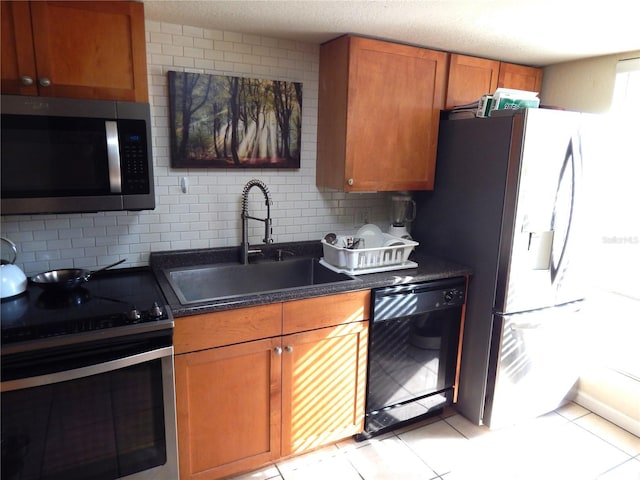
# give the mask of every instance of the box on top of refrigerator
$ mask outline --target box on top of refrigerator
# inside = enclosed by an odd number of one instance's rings
[[[515,110],[523,108],[539,108],[540,100],[538,97],[538,92],[534,92],[512,89],[498,88],[493,95],[491,101],[491,111],[498,110]]]

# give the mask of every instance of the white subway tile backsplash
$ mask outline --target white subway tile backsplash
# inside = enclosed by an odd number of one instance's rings
[[[184,50],[185,50],[183,46],[180,46],[168,44],[163,44],[160,53],[163,55],[179,56],[183,56],[184,54]]]
[[[56,260],[60,258],[60,252],[57,250],[49,249],[49,250],[41,252],[36,252],[35,256],[37,261],[49,261]]]
[[[161,32],[162,30],[161,26],[161,22],[149,20],[146,20],[145,23],[146,37],[147,41],[147,45],[149,44],[149,40],[151,32]]]
[[[205,59],[201,58],[198,58],[194,60],[194,64],[195,68],[203,70],[204,73],[210,73],[214,70],[215,64],[214,60]]]
[[[204,51],[213,50],[213,46],[214,44],[212,39],[210,39],[194,37],[193,42],[193,47],[199,48],[203,50]]]
[[[173,57],[169,55],[159,54],[152,54],[151,57],[151,62],[154,63],[158,64],[158,63],[166,65],[173,66]]]
[[[243,40],[243,34],[235,32],[224,31],[223,33],[223,37],[225,41],[230,42],[236,42],[241,43]]]
[[[163,22],[162,21],[160,28],[162,32],[168,33],[176,35],[182,35],[183,33],[183,26],[178,24],[174,24]]]
[[[195,59],[196,61],[204,58],[204,51],[202,48],[188,47],[184,47],[183,51],[183,55],[187,57],[191,57]]]
[[[192,36],[174,35],[172,37],[172,43],[174,46],[189,47],[193,47],[194,43],[194,39]]]
[[[200,39],[204,37],[204,29],[199,27],[194,27],[184,25],[186,26],[182,26],[182,33],[185,37],[189,37],[195,39]]]
[[[149,39],[149,43],[154,44],[163,44],[172,45],[173,41],[173,35],[166,33],[157,32],[153,31],[155,32],[150,32]]]
[[[370,212],[370,220],[385,228],[388,215],[387,197],[382,194],[351,195],[317,188],[315,178],[319,46],[315,45],[259,36],[151,21],[146,21],[148,76],[152,123],[156,207],[154,211],[59,215],[1,217],[2,233],[18,245],[18,262],[28,275],[55,268],[76,267],[95,268],[126,257],[126,267],[147,265],[149,252],[173,249],[207,248],[239,245],[241,233],[240,211],[242,190],[246,182],[253,178],[261,179],[268,185],[272,196],[273,237],[277,242],[319,240],[329,231],[348,233],[353,231],[355,209],[366,207]],[[302,140],[301,168],[272,170],[196,169],[173,169],[170,165],[168,90],[167,72],[171,70],[277,79],[303,83]],[[249,207],[252,214],[261,217],[267,212],[262,195],[254,189],[251,193]],[[250,243],[260,243],[265,232],[257,222],[250,222]],[[188,177],[189,189],[185,195],[180,188],[181,177]]]
[[[229,52],[233,50],[233,43],[224,39],[215,39],[214,42],[214,50],[222,52]]]
[[[116,245],[117,245],[117,237],[101,237],[96,239],[96,245],[106,246],[110,247]]]
[[[55,242],[48,242],[47,245],[48,249],[54,249],[67,248],[72,246],[77,248],[88,247],[92,247],[100,244],[97,240],[102,239],[110,238],[108,237],[77,237],[69,239],[59,240]]]
[[[173,59],[172,65],[176,67],[194,68],[195,64],[195,59],[193,58],[188,57],[174,56]]]

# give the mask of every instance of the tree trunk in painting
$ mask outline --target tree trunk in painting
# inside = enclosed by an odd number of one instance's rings
[[[281,142],[282,156],[287,159],[291,159],[290,146],[289,142],[290,138],[289,124],[292,108],[290,103],[291,99],[286,89],[286,82],[274,81],[273,83],[274,95],[274,109],[280,129],[280,138]]]
[[[201,98],[201,100],[197,105],[193,106],[193,96],[194,90],[200,79],[201,74],[189,74],[183,76],[181,100],[182,121],[181,123],[182,133],[179,146],[177,147],[179,158],[187,158],[187,152],[189,143],[191,123],[193,114],[196,112],[206,103],[211,86],[212,77],[207,75],[207,85],[204,94]]]
[[[221,153],[218,144],[217,140],[220,135],[222,127],[222,123],[219,117],[221,112],[221,105],[215,101],[212,106],[212,111],[214,119],[213,124],[213,134],[212,132],[214,150],[216,158],[221,158]]]
[[[255,81],[247,81],[245,87],[243,104],[247,106],[247,115],[244,121],[248,127],[250,119],[255,126],[255,133],[252,137],[250,144],[246,148],[246,156],[250,158],[256,158],[260,155],[266,156],[265,152],[260,152],[260,144],[261,126],[260,119],[263,112],[263,106],[264,90],[261,82]],[[245,136],[248,130],[245,127]]]
[[[178,154],[177,133],[176,113],[176,109],[170,108],[169,111],[170,120],[169,118],[170,139],[172,139],[171,146],[171,150],[172,158],[179,159]],[[176,99],[176,72],[169,72],[169,93],[170,99]]]
[[[297,132],[301,132],[301,127],[302,105],[302,83],[293,83],[296,95],[296,99],[298,103],[298,110],[300,114],[297,118],[297,122],[296,129]],[[301,142],[301,135],[297,135],[296,142],[298,155],[301,155],[301,149],[302,151]]]
[[[229,109],[231,113],[231,152],[234,164],[239,167],[240,163],[237,150],[238,148],[238,133],[239,113],[238,88],[239,84],[238,77],[229,77],[229,92],[230,96],[229,101]]]

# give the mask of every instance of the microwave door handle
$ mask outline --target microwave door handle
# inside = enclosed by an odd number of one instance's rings
[[[105,121],[105,127],[107,143],[107,153],[110,189],[111,193],[122,193],[121,173],[120,152],[118,134],[117,121]]]

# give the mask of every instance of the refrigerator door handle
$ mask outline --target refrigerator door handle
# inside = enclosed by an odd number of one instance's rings
[[[574,214],[576,187],[576,178],[578,158],[576,158],[579,153],[578,149],[579,145],[575,145],[577,139],[571,138],[568,143],[563,164],[560,171],[552,216],[551,226],[552,230],[558,230],[558,218],[561,214],[561,207],[560,200],[563,188],[567,188],[566,186],[568,181],[569,195],[569,205],[566,225],[560,225],[561,229],[563,226],[565,231],[559,232],[563,235],[557,239],[562,242],[559,248],[560,252],[556,255],[552,247],[550,274],[552,284],[555,284],[557,275],[562,271]]]

